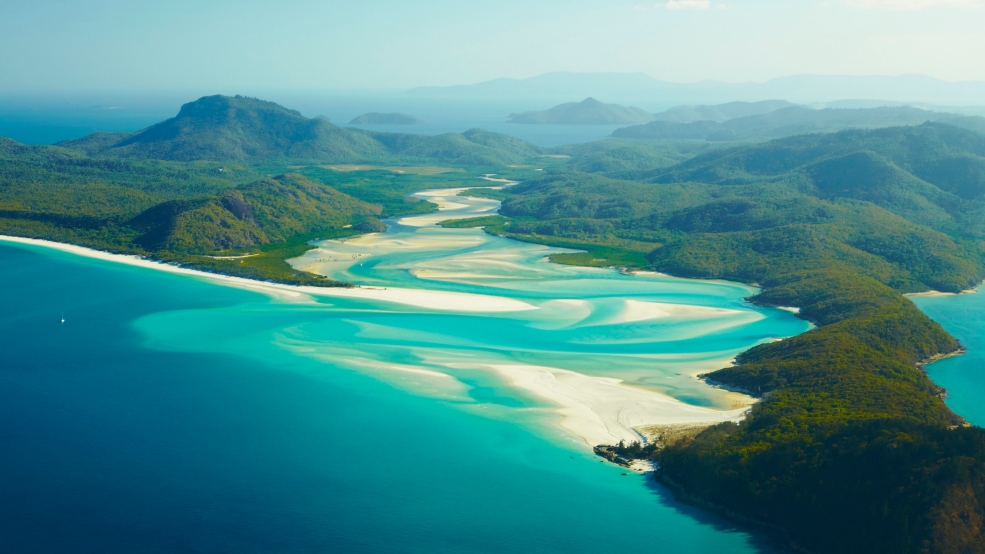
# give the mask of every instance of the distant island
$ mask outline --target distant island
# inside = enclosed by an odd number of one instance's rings
[[[766,100],[757,102],[746,102],[738,101],[715,105],[683,105],[674,107],[662,112],[654,114],[653,119],[659,121],[664,121],[680,123],[689,123],[697,121],[709,121],[722,122],[737,118],[766,114],[782,108],[793,107],[797,105],[784,100]]]
[[[406,125],[421,124],[424,122],[410,115],[398,113],[388,113],[370,112],[359,116],[351,120],[348,124],[365,125]]]
[[[592,125],[640,124],[652,121],[654,117],[649,113],[639,108],[604,103],[590,97],[580,102],[565,103],[543,111],[533,111],[510,115],[508,122],[522,124],[569,124]]]
[[[745,116],[739,114],[769,109],[779,103],[733,103],[719,106],[701,106],[676,108],[657,115],[657,119],[648,123],[616,129],[611,135],[618,138],[656,140],[700,140],[718,142],[750,140],[765,140],[810,133],[826,133],[858,128],[867,129],[914,125],[930,121],[941,122],[978,132],[985,130],[985,118],[930,111],[907,106],[854,109],[829,108],[815,109],[804,106],[790,106]],[[695,117],[705,117],[708,119],[687,121]]]

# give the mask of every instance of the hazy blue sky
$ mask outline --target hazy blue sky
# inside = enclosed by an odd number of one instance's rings
[[[949,80],[985,80],[985,0],[674,0],[657,2],[602,0],[393,1],[237,0],[0,0],[0,90],[247,88],[251,90],[294,88],[306,89],[385,88],[468,83],[499,77],[525,77],[551,71],[639,71],[667,81],[760,80],[791,74],[887,74],[922,73]]]

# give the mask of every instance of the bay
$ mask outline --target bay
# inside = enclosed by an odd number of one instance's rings
[[[942,325],[946,331],[959,340],[967,351],[961,355],[943,359],[927,365],[925,369],[932,380],[947,390],[946,403],[953,410],[973,425],[985,426],[985,405],[980,401],[985,395],[985,313],[985,294],[978,292],[971,294],[911,297],[915,304],[930,317]]]
[[[467,302],[453,307],[406,304],[391,297],[300,296],[293,299],[223,286],[208,278],[171,274],[32,246],[0,244],[0,441],[0,541],[5,552],[586,552],[651,549],[663,552],[747,553],[768,551],[758,538],[717,518],[681,504],[651,478],[599,460],[553,402],[488,369],[497,365],[551,367],[590,379],[617,379],[644,393],[670,399],[677,410],[729,410],[727,397],[690,376],[696,367],[713,367],[754,344],[804,331],[808,325],[787,312],[754,307],[742,300],[756,290],[735,283],[690,281],[655,275],[624,275],[612,270],[559,266],[545,261],[551,249],[466,230],[439,229],[432,222],[391,220],[389,232],[345,242],[325,242],[307,259],[373,289],[410,290],[430,298],[482,299],[530,304],[530,310],[482,312]],[[499,205],[457,197],[440,199],[447,216],[494,211]],[[365,256],[334,263],[324,257],[341,249],[365,250]]]

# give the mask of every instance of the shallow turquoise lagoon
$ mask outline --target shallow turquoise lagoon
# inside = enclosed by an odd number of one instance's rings
[[[0,549],[4,552],[388,552],[601,552],[645,550],[676,553],[748,553],[765,551],[755,537],[678,502],[646,476],[598,460],[587,445],[595,437],[619,436],[655,413],[721,413],[733,408],[727,395],[694,379],[691,374],[718,367],[749,346],[801,332],[808,326],[786,311],[755,308],[742,300],[755,290],[732,283],[702,282],[560,266],[544,261],[550,250],[468,230],[443,230],[421,221],[401,221],[385,233],[343,243],[327,243],[300,262],[366,286],[373,298],[255,293],[191,277],[86,258],[38,247],[0,244],[0,496]],[[443,207],[447,213],[480,212],[497,206],[478,202]],[[420,306],[390,295],[411,288],[429,299]],[[492,310],[504,300],[524,309]]]
[[[0,494],[0,539],[6,552],[594,552],[644,548],[661,552],[761,552],[752,536],[673,501],[672,496],[643,477],[599,461],[575,442],[553,439],[543,430],[460,408],[456,403],[413,394],[357,371],[326,370],[326,363],[282,348],[265,339],[274,329],[287,330],[305,320],[322,325],[314,315],[291,317],[264,296],[173,275],[81,258],[48,250],[0,245],[0,335],[3,341],[0,369]],[[195,342],[186,352],[159,348],[145,333],[149,321],[184,325],[173,331]],[[205,353],[204,344],[242,333],[234,347]]]
[[[985,396],[985,294],[980,291],[976,293],[948,296],[920,296],[911,298],[915,304],[930,317],[939,323],[968,350],[964,354],[934,362],[926,367],[928,374],[934,382],[948,390],[945,402],[958,414],[974,425],[985,426],[985,405],[982,401]]]

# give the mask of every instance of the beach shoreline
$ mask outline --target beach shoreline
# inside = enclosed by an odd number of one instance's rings
[[[564,369],[514,364],[481,364],[514,386],[554,405],[546,410],[558,416],[558,428],[582,441],[589,447],[624,441],[650,441],[645,429],[652,426],[682,424],[714,424],[726,421],[738,421],[744,418],[755,399],[750,397],[745,407],[729,410],[717,410],[689,405],[668,395],[629,386],[616,379],[591,376]],[[189,269],[131,255],[110,253],[80,246],[46,240],[2,235],[0,243],[17,244],[46,248],[84,257],[201,279],[217,284],[261,293],[280,300],[295,302],[314,302],[312,296],[358,298],[392,302],[413,307],[461,312],[488,313],[535,310],[540,307],[509,298],[426,290],[370,287],[328,288],[271,283]]]
[[[463,293],[387,287],[320,287],[291,285],[261,281],[192,269],[147,259],[134,255],[111,253],[81,246],[40,239],[0,235],[0,242],[28,245],[52,249],[84,257],[203,279],[219,284],[258,292],[282,299],[303,300],[310,296],[324,297],[365,299],[389,302],[420,308],[444,311],[461,311],[479,313],[511,312],[533,310],[538,308],[525,302],[504,297]]]

